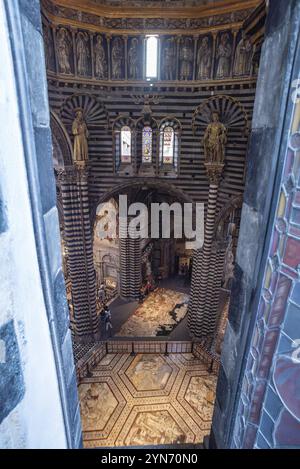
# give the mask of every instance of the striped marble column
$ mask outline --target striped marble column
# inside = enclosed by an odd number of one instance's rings
[[[210,184],[209,189],[207,210],[205,226],[204,243],[201,250],[197,250],[194,254],[194,258],[192,274],[191,291],[191,300],[189,305],[188,318],[188,326],[193,336],[198,337],[206,337],[211,333],[213,321],[215,324],[215,318],[210,318],[206,316],[207,307],[212,301],[213,292],[208,287],[212,285],[209,281],[210,273],[212,266],[212,249],[217,202],[219,186],[219,183],[224,166],[223,164],[205,163],[205,165]]]
[[[141,246],[140,239],[134,239],[131,235],[130,228],[120,225],[121,228],[129,235],[125,238],[121,237],[119,241],[120,257],[120,285],[121,283],[120,292],[123,299],[138,299],[142,281],[141,268],[142,263],[141,256]]]
[[[93,259],[91,225],[90,226],[88,189],[88,167],[69,166],[62,169],[59,175],[59,181],[61,188],[63,207],[65,235],[65,241],[68,253],[68,268],[70,277],[72,292],[73,309],[75,329],[74,334],[75,340],[84,343],[93,341],[99,339],[99,332],[98,321],[96,311],[96,296],[95,275]]]
[[[220,295],[221,288],[224,269],[225,249],[213,246],[211,253],[209,273],[207,286],[206,295],[205,307],[203,315],[203,324],[202,329],[206,337],[210,336],[213,340],[214,335],[216,332],[216,327],[219,315]]]

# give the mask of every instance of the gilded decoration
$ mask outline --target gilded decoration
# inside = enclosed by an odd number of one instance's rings
[[[212,112],[212,122],[208,124],[204,134],[203,143],[204,141],[204,146],[205,162],[211,164],[223,164],[225,157],[225,146],[227,142],[227,131],[225,125],[219,121],[219,112]]]
[[[74,139],[74,148],[73,153],[74,163],[80,165],[84,165],[88,160],[88,139],[89,135],[86,123],[84,119],[83,111],[80,107],[75,110],[75,118],[72,125],[72,132]]]

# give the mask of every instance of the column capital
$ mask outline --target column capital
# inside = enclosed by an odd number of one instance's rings
[[[74,164],[69,166],[66,166],[62,168],[56,169],[57,178],[60,183],[64,182],[64,183],[68,182],[69,183],[74,183],[80,180],[85,177],[87,177],[89,172],[89,168],[88,164],[78,164]]]
[[[204,163],[205,169],[206,167],[207,176],[209,180],[210,184],[218,185],[220,181],[224,166],[224,164],[222,163]]]

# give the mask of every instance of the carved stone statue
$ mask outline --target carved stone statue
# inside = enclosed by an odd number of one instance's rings
[[[212,121],[207,127],[204,134],[204,143],[205,163],[214,163],[221,164],[224,162],[225,154],[225,147],[227,140],[227,132],[226,128],[219,120],[219,114],[216,112],[212,112]]]
[[[220,43],[217,49],[217,53],[216,56],[218,60],[216,75],[217,78],[225,78],[229,76],[230,74],[231,56],[232,52],[232,48],[229,39],[229,34],[224,32],[221,36]]]
[[[88,130],[83,115],[83,111],[80,107],[75,110],[75,118],[72,125],[72,133],[74,137],[74,151],[73,157],[75,163],[80,163],[88,161],[88,144],[87,140],[89,136]]]
[[[122,70],[123,52],[123,48],[122,43],[120,38],[115,38],[113,42],[112,49],[112,78],[115,79],[120,79],[122,76]]]
[[[107,64],[105,52],[103,45],[103,40],[102,38],[99,34],[96,39],[96,43],[94,47],[94,57],[95,75],[100,79],[105,79],[107,76]]]
[[[164,50],[164,61],[163,65],[164,69],[164,78],[167,80],[172,80],[174,79],[176,64],[176,49],[175,40],[173,37],[167,39],[166,44]]]
[[[180,67],[180,79],[183,80],[187,80],[190,78],[192,70],[193,60],[193,51],[191,45],[191,39],[186,37],[183,42],[180,52],[180,58],[181,62]]]
[[[57,38],[57,55],[59,67],[61,72],[63,73],[70,74],[71,72],[70,58],[71,46],[70,38],[65,28],[61,28],[58,33]]]
[[[76,43],[76,49],[77,67],[77,71],[79,75],[86,75],[88,71],[88,59],[90,55],[89,51],[88,42],[89,36],[85,33],[79,32],[77,36]]]
[[[139,63],[138,44],[138,40],[137,38],[133,38],[131,42],[131,45],[129,49],[128,56],[129,73],[129,77],[132,79],[137,79],[139,75]]]
[[[197,59],[197,67],[198,65],[197,73],[197,77],[200,81],[202,79],[206,79],[210,78],[211,71],[212,53],[212,49],[209,43],[209,39],[208,37],[204,37],[201,42],[198,50]]]
[[[236,50],[233,73],[236,76],[250,75],[253,48],[251,40],[249,37],[243,37],[238,44]]]

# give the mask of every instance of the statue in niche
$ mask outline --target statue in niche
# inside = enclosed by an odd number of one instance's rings
[[[202,40],[199,47],[197,57],[197,63],[198,67],[197,72],[197,77],[200,81],[202,79],[206,79],[210,78],[211,70],[212,49],[209,42],[209,38],[207,36],[202,39]]]
[[[139,61],[138,44],[138,40],[137,38],[133,38],[131,42],[131,45],[129,49],[128,56],[129,73],[129,77],[132,79],[137,79],[139,75]]]
[[[50,28],[46,27],[45,26],[44,30],[45,58],[46,69],[49,70],[52,68],[53,60],[54,56],[53,55],[52,39],[51,32]]]
[[[90,55],[89,51],[88,42],[89,38],[87,34],[88,33],[85,33],[79,32],[77,36],[76,45],[77,70],[78,74],[83,76],[87,74],[88,70],[88,59]]]
[[[59,67],[61,72],[63,73],[70,74],[71,72],[70,57],[71,47],[71,43],[70,38],[65,28],[61,28],[58,33],[57,38],[57,55]]]
[[[233,72],[235,76],[242,76],[250,74],[251,67],[251,63],[253,48],[252,43],[250,38],[243,36],[237,45]]]
[[[86,123],[83,116],[83,110],[80,108],[75,108],[75,118],[72,125],[72,133],[74,137],[74,148],[73,157],[75,163],[85,163],[88,159],[88,139],[89,135]]]
[[[112,78],[115,79],[121,79],[122,75],[122,70],[123,52],[123,48],[122,43],[120,38],[115,38],[113,42],[112,49]]]
[[[181,62],[180,71],[180,79],[182,80],[186,80],[190,79],[191,74],[192,70],[193,58],[193,53],[191,45],[191,39],[186,37],[183,42],[180,52],[180,58]]]
[[[94,54],[95,74],[99,79],[105,79],[107,75],[107,64],[105,52],[103,45],[103,40],[102,38],[99,34],[96,39],[96,43],[94,47]]]
[[[176,62],[176,47],[175,40],[173,37],[167,39],[166,44],[164,50],[164,64],[163,62],[164,70],[164,76],[166,80],[173,80],[174,78]]]
[[[220,43],[217,49],[217,53],[216,56],[218,60],[218,62],[216,74],[216,78],[224,78],[229,76],[230,75],[230,71],[231,59],[232,49],[229,38],[229,34],[227,33],[223,33],[225,34],[222,34],[220,39]]]
[[[212,121],[207,127],[204,134],[204,146],[205,162],[210,163],[223,164],[225,157],[225,146],[227,142],[227,131],[225,126],[219,120],[219,116],[218,112],[212,112]]]

